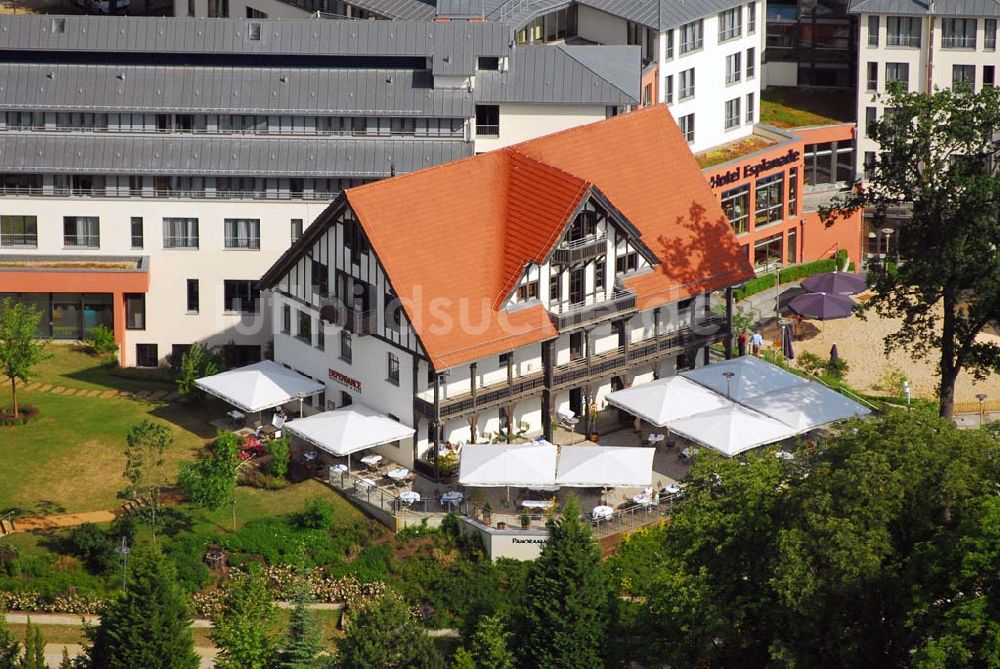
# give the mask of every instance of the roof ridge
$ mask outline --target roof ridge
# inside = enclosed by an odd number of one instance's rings
[[[631,95],[615,83],[599,73],[584,62],[565,49],[572,45],[562,44],[556,46],[565,56],[571,59],[589,72],[620,92],[627,97],[631,97]],[[633,46],[631,45],[604,45],[607,46]],[[590,47],[582,46],[579,48],[592,48]]]

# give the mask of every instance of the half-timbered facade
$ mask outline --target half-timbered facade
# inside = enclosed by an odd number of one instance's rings
[[[659,106],[453,163],[346,191],[263,277],[262,286],[272,291],[276,360],[327,384],[319,409],[332,409],[359,401],[418,429],[412,444],[382,447],[395,460],[411,466],[418,459],[432,460],[435,445],[478,441],[515,434],[546,434],[569,411],[583,419],[613,390],[706,362],[709,343],[729,340],[728,319],[711,310],[712,294],[753,276],[732,231],[666,108]]]

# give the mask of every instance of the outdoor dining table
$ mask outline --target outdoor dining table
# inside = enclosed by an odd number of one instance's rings
[[[336,464],[330,467],[331,474],[341,474],[348,473],[349,469],[346,464]]]
[[[376,487],[376,482],[370,479],[366,478],[361,478],[355,484],[356,488],[360,491],[365,491],[370,490]]]
[[[681,493],[684,489],[684,485],[675,482],[668,484],[664,489],[664,493],[673,495]]]
[[[403,503],[408,505],[420,501],[421,497],[419,493],[415,491],[405,491],[399,494],[398,499]]]
[[[592,520],[609,520],[613,517],[614,509],[610,506],[604,505],[600,505],[593,508],[592,513]]]
[[[459,491],[447,491],[441,495],[440,500],[441,506],[450,506],[454,504],[459,504],[464,501],[464,494]]]
[[[400,467],[395,469],[391,470],[386,473],[386,476],[396,482],[402,481],[408,476],[410,472],[407,468]]]
[[[553,508],[554,504],[553,500],[525,500],[521,502],[521,506],[527,509],[534,509],[547,510]]]
[[[778,450],[775,454],[777,458],[788,461],[795,459],[795,454],[782,450]]]
[[[652,506],[654,503],[654,498],[652,494],[648,493],[643,493],[633,497],[632,500],[635,504],[642,506]]]
[[[376,454],[371,454],[361,458],[360,461],[369,468],[373,468],[377,466],[379,462],[383,459],[383,456]]]
[[[658,443],[665,441],[666,435],[659,433],[653,433],[648,436],[647,440],[650,445],[655,447]]]

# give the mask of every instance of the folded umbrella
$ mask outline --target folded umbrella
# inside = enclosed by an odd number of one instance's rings
[[[807,278],[801,282],[802,289],[815,293],[852,294],[862,292],[867,289],[866,279],[862,276],[857,274],[845,272],[831,272],[818,274]]]
[[[850,298],[843,295],[828,293],[805,293],[791,299],[788,304],[789,308],[796,313],[804,317],[823,321],[844,318],[852,315],[855,304]]]

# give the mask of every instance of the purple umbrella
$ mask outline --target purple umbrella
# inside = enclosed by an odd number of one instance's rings
[[[866,290],[867,286],[864,276],[845,272],[832,272],[814,275],[805,279],[801,283],[802,288],[814,293],[853,294]]]
[[[789,308],[803,317],[824,321],[848,317],[852,315],[855,304],[851,299],[843,295],[819,292],[821,293],[806,293],[792,298],[788,304]]]

